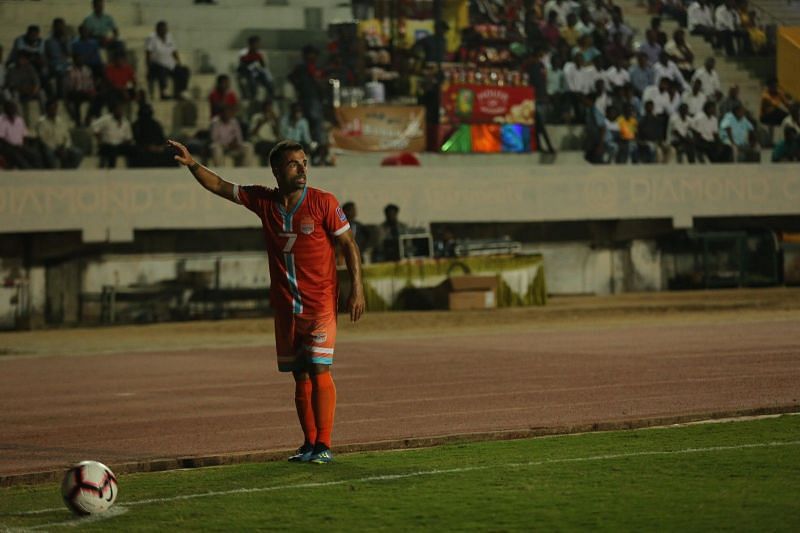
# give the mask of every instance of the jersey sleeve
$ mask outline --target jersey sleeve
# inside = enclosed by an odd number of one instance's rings
[[[261,216],[263,200],[265,199],[264,188],[256,185],[240,185],[234,184],[233,194],[235,201],[248,209]]]
[[[327,232],[334,236],[338,236],[350,229],[350,225],[344,213],[335,197],[331,194],[326,194],[324,201],[324,227]]]

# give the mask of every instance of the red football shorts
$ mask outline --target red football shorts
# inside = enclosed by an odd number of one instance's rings
[[[282,372],[302,371],[307,369],[309,363],[328,365],[333,363],[334,350],[336,337],[336,314],[308,317],[286,313],[277,313],[274,320],[278,369]]]

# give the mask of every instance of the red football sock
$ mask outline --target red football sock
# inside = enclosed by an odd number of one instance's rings
[[[312,383],[310,379],[306,379],[301,381],[296,381],[295,402],[298,416],[304,435],[306,442],[314,445],[317,438],[317,429],[312,402]]]
[[[311,376],[313,385],[312,398],[313,409],[316,423],[317,433],[317,443],[322,443],[330,448],[336,402],[336,389],[330,372],[323,373]]]

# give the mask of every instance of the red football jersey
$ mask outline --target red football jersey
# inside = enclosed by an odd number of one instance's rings
[[[271,285],[270,291],[271,305],[280,312],[289,312],[311,316],[319,316],[333,313],[337,310],[338,282],[335,261],[334,237],[346,232],[351,226],[333,194],[310,187],[305,188],[299,201],[290,212],[285,212],[278,190],[256,185],[234,186],[234,197],[243,205],[255,213],[261,218],[269,262]]]

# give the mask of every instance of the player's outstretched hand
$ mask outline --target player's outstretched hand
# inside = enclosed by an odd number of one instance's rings
[[[183,165],[188,166],[194,163],[194,161],[187,147],[180,143],[176,141],[172,140],[167,140],[167,143],[177,151],[179,155],[175,155],[174,159],[178,162]]]
[[[350,295],[348,299],[347,308],[350,314],[351,322],[357,322],[361,317],[365,309],[365,299],[363,294],[363,290],[359,287],[351,291]]]

